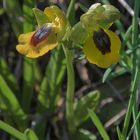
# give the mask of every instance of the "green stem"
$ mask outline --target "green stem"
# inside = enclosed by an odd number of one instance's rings
[[[67,84],[66,101],[66,118],[68,123],[68,127],[70,134],[74,134],[76,131],[76,127],[74,119],[74,96],[75,82],[74,71],[72,61],[73,63],[73,50],[68,50],[64,44],[63,45],[63,49],[66,57],[67,73]],[[74,10],[75,2],[77,0],[71,0],[67,11],[67,18],[71,24],[71,25],[74,24],[75,16],[75,8]]]
[[[138,61],[137,57],[137,53],[136,50],[133,54],[133,59],[132,57],[133,62],[132,77],[131,89],[131,93],[128,107],[128,111],[127,111],[124,123],[123,131],[122,133],[125,140],[127,133],[129,125],[131,115],[133,106],[134,106],[135,103],[136,105],[136,100],[138,85],[140,73],[139,68],[139,63],[136,61]],[[133,26],[132,31],[132,43],[133,47],[136,47],[137,43],[138,35],[138,22],[139,6],[139,0],[135,0],[134,11],[135,11],[134,14],[132,28]],[[139,136],[139,127],[138,122],[136,125],[136,132],[137,132],[136,135],[138,138]],[[133,117],[135,121],[135,115],[136,117],[138,113],[136,109],[134,109]]]
[[[67,72],[67,79],[68,77],[67,84],[66,100],[66,116],[68,124],[68,127],[71,134],[73,134],[76,130],[76,128],[74,120],[74,105],[73,107],[74,103],[73,105],[74,96],[75,80],[73,65],[72,63],[73,59],[73,50],[68,50],[68,47],[67,49],[64,45],[63,47],[65,54],[66,58]]]
[[[29,113],[31,102],[32,94],[33,92],[34,80],[35,82],[34,75],[35,62],[36,64],[35,59],[33,62],[32,59],[30,59],[26,57],[25,56],[24,61],[23,66],[24,64],[23,71],[23,91],[22,102],[23,108],[26,113]],[[24,0],[23,5],[23,11],[24,19],[23,28],[23,32],[25,33],[33,31],[34,27],[34,17],[32,9],[33,8],[35,7],[35,0]]]
[[[138,33],[138,25],[139,9],[139,4],[140,4],[139,0],[135,0],[134,10],[134,14],[132,28],[132,44],[135,49],[137,47]],[[134,101],[133,110],[133,119],[135,123],[136,117],[138,114],[138,108],[137,101],[136,97],[138,96],[138,89],[136,89],[135,94],[136,96]],[[139,69],[139,65],[138,67],[139,64],[137,56],[137,52],[139,51],[135,51],[133,54],[133,69],[135,72],[135,69]],[[139,122],[136,122],[135,128],[135,132],[136,138],[138,140],[140,139],[140,133],[139,129],[140,131],[140,126]]]
[[[140,111],[136,117],[136,120],[135,120],[133,125],[130,130],[126,139],[127,140],[129,140],[134,130],[134,128],[136,124],[139,120],[140,116]],[[140,138],[140,137],[139,136],[139,138]],[[137,138],[137,140],[138,140],[138,139]]]
[[[135,121],[137,120],[138,112],[138,110],[137,97],[136,97],[133,108],[133,119],[135,123],[135,131],[136,139],[139,140],[140,140],[140,128],[139,121]],[[137,94],[135,95],[138,95],[138,91],[137,89]]]
[[[140,74],[140,70],[139,72],[138,68],[137,66],[135,73],[134,79],[131,89],[131,93],[129,102],[128,107],[128,108],[125,119],[122,133],[124,140],[126,137],[127,133],[130,122],[130,119],[133,105],[135,101],[137,91],[138,83]]]
[[[135,11],[134,14],[132,26],[132,42],[133,48],[136,48],[138,37],[138,23],[139,9],[139,3],[140,5],[139,0],[135,0],[134,11]],[[133,54],[133,59],[132,57],[133,61],[133,70],[132,68],[133,72],[132,79],[133,79],[135,75],[135,71],[138,65],[137,62],[137,52],[136,50]]]

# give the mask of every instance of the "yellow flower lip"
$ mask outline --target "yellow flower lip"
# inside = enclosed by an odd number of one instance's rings
[[[109,30],[102,29],[103,31],[106,35],[103,35],[101,42],[103,43],[100,43],[102,47],[102,44],[104,44],[103,47],[106,47],[105,44],[108,44],[107,39],[103,40],[103,39],[107,37],[104,37],[107,35],[110,41],[110,46],[110,50],[106,50],[109,49],[109,48],[105,48],[105,50],[99,49],[99,46],[97,46],[99,42],[96,42],[95,44],[95,39],[93,39],[93,35],[89,36],[84,45],[83,51],[87,58],[89,62],[90,62],[97,65],[98,66],[102,68],[107,68],[111,65],[117,63],[119,61],[120,57],[119,53],[121,45],[121,42],[118,36],[113,32]]]
[[[109,37],[107,34],[107,32],[106,34],[104,30],[100,28],[98,31],[94,31],[93,35],[93,39],[97,48],[100,50],[103,55],[107,53],[110,53],[111,51],[111,47],[110,49],[111,43]]]
[[[19,43],[16,47],[17,51],[22,54],[26,56],[27,57],[33,58],[37,58],[45,54],[49,51],[56,47],[58,44],[56,36],[53,30],[54,29],[48,30],[46,31],[50,31],[49,32],[45,32],[46,30],[42,32],[43,33],[39,32],[38,34],[38,30],[36,31],[31,32],[23,34],[20,35],[18,39]]]
[[[48,25],[48,26],[45,24],[43,25],[33,34],[31,38],[30,43],[32,46],[36,46],[40,43],[45,39],[48,37],[52,30],[52,27]]]

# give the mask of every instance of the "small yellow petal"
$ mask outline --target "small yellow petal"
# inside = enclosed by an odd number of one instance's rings
[[[67,23],[67,21],[63,12],[56,6],[53,6],[45,8],[44,12],[51,22],[55,25],[55,29],[56,33],[57,33],[61,32],[66,25]]]
[[[87,58],[90,62],[99,66],[99,67],[106,68],[110,66],[110,65],[118,62],[119,60],[119,51],[121,46],[121,42],[118,36],[113,32],[109,30],[104,30],[108,35],[110,39],[111,44],[110,48],[111,46],[111,51],[110,53],[102,54],[101,52],[96,46],[93,40],[92,36],[89,37],[86,42],[84,46],[83,50]]]

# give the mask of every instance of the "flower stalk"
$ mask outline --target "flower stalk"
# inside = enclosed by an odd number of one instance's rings
[[[68,124],[68,126],[70,134],[74,134],[76,130],[76,128],[74,120],[74,106],[73,102],[74,98],[75,80],[74,70],[73,66],[72,61],[73,63],[73,50],[70,50],[63,45],[63,47],[65,54],[66,58],[67,72],[67,79],[68,77],[67,84],[66,100],[66,116]]]

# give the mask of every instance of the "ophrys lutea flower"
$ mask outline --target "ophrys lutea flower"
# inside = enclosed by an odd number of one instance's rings
[[[118,62],[120,57],[119,56],[119,51],[121,46],[121,42],[119,38],[115,33],[110,30],[109,29],[109,28],[113,23],[115,20],[119,18],[120,14],[118,10],[114,7],[110,5],[102,5],[98,3],[93,5],[92,5],[86,13],[81,16],[80,21],[73,29],[72,35],[71,38],[77,43],[83,44],[83,51],[86,57],[89,61],[90,62],[102,68],[106,68],[110,66],[112,64],[114,64]],[[78,35],[79,33],[79,37]]]
[[[36,16],[42,16],[41,14],[45,14],[44,15],[42,15],[47,17],[44,19],[37,19],[37,20],[40,24],[38,28],[35,31],[23,34],[20,35],[18,39],[19,43],[16,47],[17,51],[26,56],[32,58],[36,58],[45,54],[50,50],[56,47],[61,40],[63,40],[67,27],[68,23],[63,12],[56,6],[53,6],[45,8],[44,13],[42,12],[40,15],[40,13]],[[40,11],[35,9],[36,12]]]
[[[118,62],[120,57],[119,55],[119,51],[121,46],[121,42],[117,35],[113,32],[109,30],[106,30],[101,28],[96,31],[93,32],[93,35],[89,36],[86,41],[84,45],[83,51],[85,54],[87,58],[91,63],[95,64],[100,67],[105,68],[109,67],[112,64],[114,64]]]

